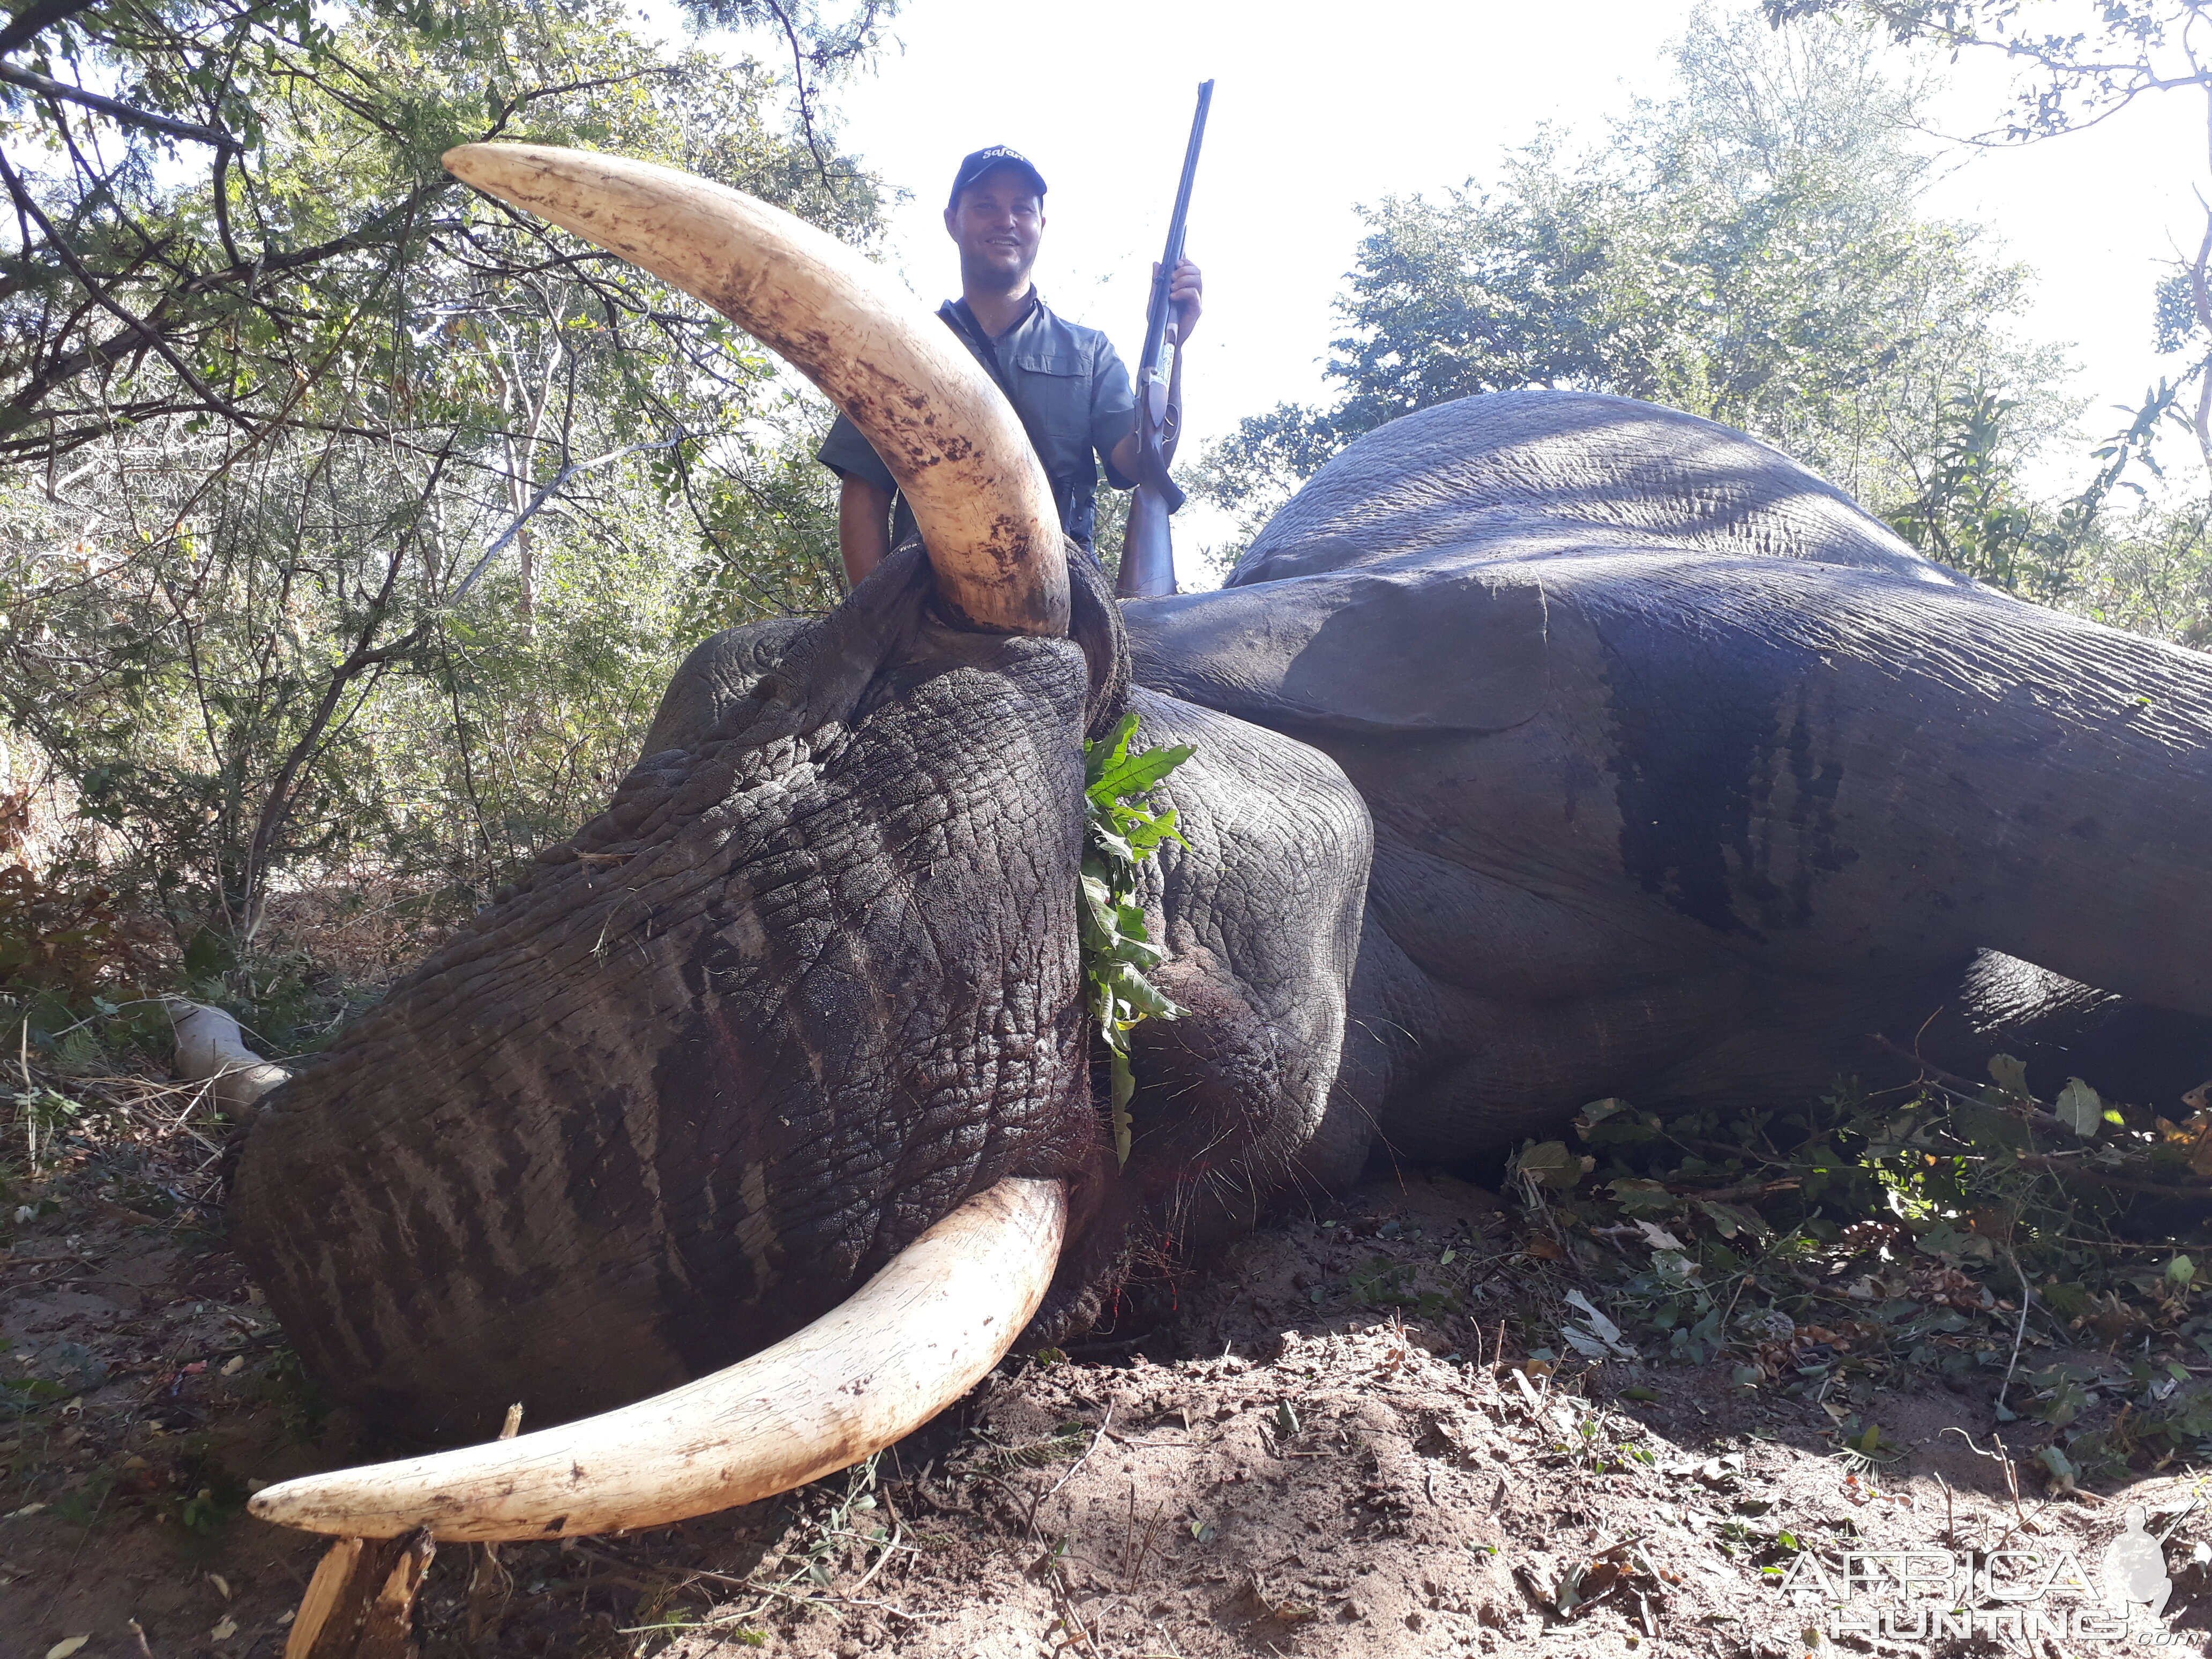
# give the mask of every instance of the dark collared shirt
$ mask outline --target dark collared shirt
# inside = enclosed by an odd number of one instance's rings
[[[1088,550],[1091,547],[1099,465],[1103,461],[1108,483],[1116,489],[1133,487],[1107,460],[1114,447],[1133,428],[1134,401],[1129,374],[1103,332],[1068,323],[1048,309],[1032,289],[1030,306],[1020,322],[994,342],[963,299],[949,301],[937,313],[963,340],[1007,395],[1044,465],[1066,533]],[[889,470],[849,419],[840,416],[817,458],[841,475],[860,477],[896,495],[896,483]],[[895,546],[914,529],[911,514],[902,496],[894,514],[892,540]]]

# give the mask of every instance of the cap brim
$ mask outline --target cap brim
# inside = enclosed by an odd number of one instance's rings
[[[1047,185],[1041,173],[1031,165],[1004,158],[995,158],[988,164],[957,178],[953,188],[954,198],[998,170],[1012,170],[1025,176],[1040,197],[1047,193]]]

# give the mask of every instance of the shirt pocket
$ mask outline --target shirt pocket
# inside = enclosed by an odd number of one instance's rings
[[[1065,348],[1039,347],[1012,353],[1011,376],[1024,422],[1049,476],[1057,480],[1096,477],[1091,447],[1091,366],[1084,355]]]

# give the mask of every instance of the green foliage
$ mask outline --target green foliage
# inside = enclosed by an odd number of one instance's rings
[[[2142,1107],[2105,1101],[2088,1079],[2066,1079],[2048,1104],[2031,1095],[2027,1067],[2001,1054],[1982,1088],[1950,1077],[1869,1097],[1844,1080],[1807,1107],[1662,1117],[1618,1098],[1593,1103],[1576,1120],[1575,1140],[1526,1149],[1529,1268],[1556,1281],[1545,1295],[1559,1340],[1591,1358],[1613,1352],[1616,1339],[1643,1353],[1694,1364],[1729,1358],[1737,1381],[1818,1401],[1828,1408],[1839,1450],[1878,1462],[1893,1450],[1881,1427],[1860,1412],[1872,1385],[1936,1376],[1995,1396],[1999,1419],[2034,1419],[2052,1431],[2051,1478],[2057,1486],[2180,1455],[2212,1455],[2212,1392],[2194,1377],[2212,1347],[2212,1320],[2198,1286],[2200,1249],[2130,1243],[2128,1235],[2203,1229],[2212,1210],[2212,1110],[2176,1126]]]
[[[2016,343],[2003,324],[2024,303],[2026,272],[1984,252],[1973,228],[1929,219],[1917,207],[1927,163],[1908,138],[1923,90],[1884,75],[1875,42],[1834,24],[1772,36],[1746,18],[1727,25],[1701,15],[1677,52],[1678,97],[1638,108],[1598,150],[1577,155],[1551,132],[1506,158],[1495,188],[1386,200],[1364,211],[1370,229],[1338,308],[1348,327],[1329,365],[1343,396],[1327,410],[1286,406],[1253,418],[1208,454],[1196,480],[1209,498],[1243,511],[1251,526],[1343,443],[1398,416],[1472,393],[1534,385],[1606,391],[1669,404],[1751,431],[1878,502],[1924,494],[1916,467],[1956,424],[1955,399],[1970,386],[2009,404],[2007,420],[1982,434],[1988,463],[2003,473],[2051,424],[2055,358]]]
[[[245,1479],[224,1462],[211,1435],[197,1433],[184,1437],[163,1456],[157,1476],[142,1483],[151,1488],[140,1494],[141,1502],[158,1526],[173,1529],[173,1536],[189,1560],[211,1554],[227,1525],[244,1513],[249,1492]],[[103,1471],[112,1481],[113,1471]]]
[[[744,619],[825,607],[838,593],[830,481],[805,458],[827,413],[728,321],[614,258],[462,188],[437,163],[450,143],[496,136],[616,150],[734,184],[855,241],[873,234],[881,203],[872,180],[835,149],[821,91],[878,38],[884,4],[839,19],[744,5],[699,21],[764,25],[789,70],[648,40],[612,0],[525,14],[506,7],[193,3],[96,8],[37,35],[21,60],[61,82],[109,88],[140,112],[218,127],[238,143],[203,143],[6,88],[7,185],[29,232],[0,274],[0,455],[22,463],[0,479],[0,708],[82,825],[118,914],[158,916],[173,953],[207,928],[246,962],[189,975],[242,1000],[284,977],[258,942],[270,907],[306,884],[372,872],[405,888],[424,925],[454,920],[605,798],[675,659],[702,635]],[[0,891],[0,960],[9,953],[31,896]],[[40,933],[81,956],[97,945]]]
[[[1127,1109],[1135,1086],[1127,1049],[1129,1030],[1146,1018],[1175,1018],[1182,1011],[1145,976],[1163,960],[1163,952],[1150,939],[1143,907],[1139,867],[1167,840],[1182,843],[1172,807],[1158,812],[1132,802],[1145,796],[1195,752],[1188,744],[1128,751],[1139,722],[1133,712],[1125,717],[1111,739],[1085,744],[1086,848],[1080,875],[1079,930],[1090,1006],[1110,1057],[1112,1127],[1117,1158],[1125,1164],[1130,1153],[1132,1122]]]
[[[2017,73],[2013,110],[1995,137],[2018,142],[2049,137],[2096,123],[2142,94],[2208,82],[2208,73],[2188,40],[2191,26],[2212,13],[2209,0],[2065,0],[2056,7],[2048,0],[1761,0],[1762,10],[1773,25],[1839,14],[1878,25],[1899,42],[1927,42],[1954,53],[1977,48],[2001,53]]]
[[[96,994],[131,982],[137,955],[112,893],[89,872],[64,870],[44,878],[22,864],[0,865],[0,996],[49,998],[62,1010],[86,1006]]]
[[[2180,351],[2201,329],[2191,272],[2176,270],[2160,279],[2154,287],[2154,331],[2155,349],[2162,355]]]
[[[2100,526],[2077,556],[2065,605],[2069,609],[2116,626],[2172,640],[2200,649],[2212,648],[2212,498],[2199,496],[2142,505],[2130,520]]]
[[[2029,143],[2096,125],[2145,94],[2185,90],[2212,97],[2212,70],[2197,44],[2203,25],[2212,19],[2212,0],[1762,0],[1762,10],[1777,28],[1793,21],[1838,16],[1877,26],[1898,43],[1931,45],[1955,58],[1975,52],[2002,58],[2010,75],[2011,109],[1978,142]],[[2173,390],[2195,388],[2194,437],[2205,465],[2212,469],[2212,355],[2201,337],[2212,333],[2212,204],[2207,204],[2204,235],[2196,253],[2157,283],[2153,299],[2157,349],[2163,354],[2196,349]]]
[[[1920,493],[1887,514],[1892,526],[1918,550],[1969,575],[2025,597],[2050,599],[2064,593],[2070,586],[2070,568],[2086,514],[2081,509],[2054,514],[2027,498],[2018,480],[2009,428],[2020,403],[1972,387],[1945,400],[1927,457],[1915,459],[1922,477]]]
[[[1921,552],[2008,592],[2112,624],[2200,647],[2212,638],[2212,565],[2205,544],[2212,501],[2180,496],[2170,489],[2157,496],[2132,474],[2164,478],[2154,447],[2168,428],[2190,424],[2176,406],[2181,386],[2167,380],[2148,393],[2122,428],[2090,452],[2094,472],[2080,492],[2054,502],[2030,497],[2018,477],[2017,447],[2007,428],[2015,417],[2015,404],[1974,388],[1948,400],[1931,454],[1913,463],[1919,493],[1888,514],[1892,526]],[[2113,502],[2131,498],[2133,506],[2124,513]]]

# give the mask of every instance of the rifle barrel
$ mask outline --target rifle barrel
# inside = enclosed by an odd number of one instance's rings
[[[1165,330],[1168,321],[1168,297],[1175,269],[1183,254],[1188,212],[1214,83],[1210,78],[1199,85],[1196,106],[1180,178],[1166,243],[1159,269],[1153,280],[1144,349],[1139,362],[1153,368],[1156,374],[1164,374]]]

